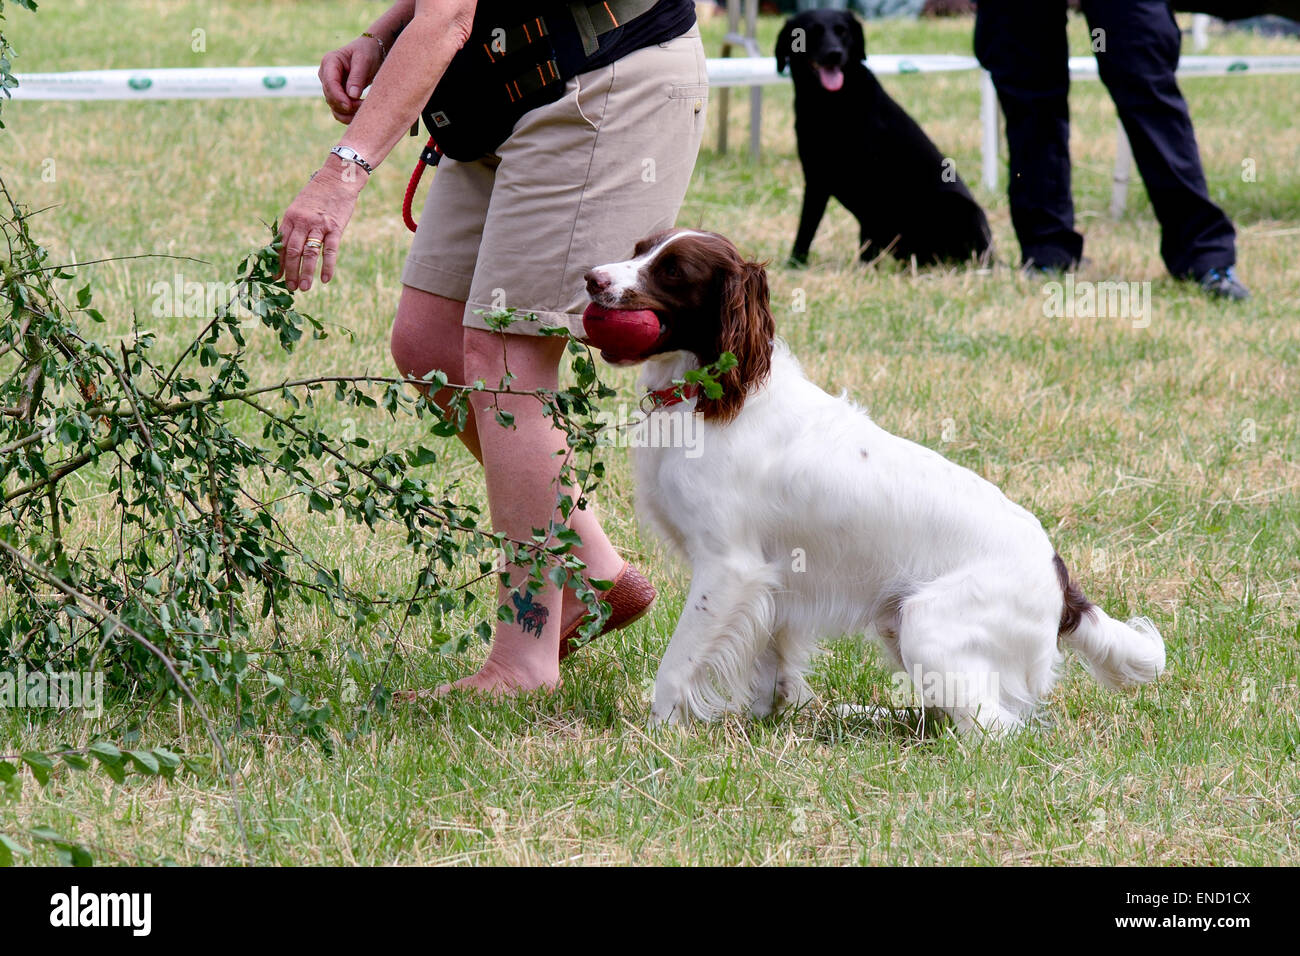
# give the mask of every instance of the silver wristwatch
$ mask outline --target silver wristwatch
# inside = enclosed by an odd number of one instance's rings
[[[330,152],[346,162],[350,162],[359,166],[368,173],[373,173],[373,167],[353,149],[350,147],[340,145],[332,148]]]

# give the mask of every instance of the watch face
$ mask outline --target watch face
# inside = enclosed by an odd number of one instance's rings
[[[355,150],[349,147],[340,146],[330,150],[335,154],[345,161],[354,163],[361,166],[368,171],[372,168],[365,161]]]

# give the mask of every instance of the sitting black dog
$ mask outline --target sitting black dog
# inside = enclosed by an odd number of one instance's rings
[[[869,261],[886,249],[903,262],[915,256],[919,264],[976,259],[985,263],[990,256],[991,233],[984,213],[954,169],[917,124],[885,91],[865,64],[865,38],[859,22],[849,12],[818,10],[799,14],[785,23],[776,46],[777,70],[790,68],[795,90],[795,123],[798,151],[805,178],[805,197],[790,262],[803,265],[829,198],[836,197],[860,222],[860,257]]]

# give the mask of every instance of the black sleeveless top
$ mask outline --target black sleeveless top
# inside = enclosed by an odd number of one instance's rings
[[[563,79],[610,64],[634,51],[673,39],[690,29],[695,21],[694,0],[659,0],[648,11],[596,36],[597,46],[590,56],[585,54],[582,39],[565,0],[479,0],[469,41],[452,60],[425,107],[422,116],[440,152],[457,160],[470,161],[497,149],[521,117],[534,108],[557,99],[564,91]],[[606,24],[613,22],[613,14],[602,18]]]
[[[599,37],[599,50],[585,65],[586,71],[607,65],[634,51],[650,45],[668,41],[687,31],[696,21],[694,0],[660,0],[654,7],[642,15]],[[577,36],[567,35],[557,38],[557,49],[565,42],[577,43]],[[576,57],[582,55],[575,50]]]

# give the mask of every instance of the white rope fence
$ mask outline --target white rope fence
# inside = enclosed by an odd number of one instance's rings
[[[113,70],[18,74],[19,86],[11,91],[15,100],[58,100],[65,101],[120,100],[215,99],[281,97],[320,97],[321,89],[316,67],[295,66],[279,68],[250,67]]]
[[[15,100],[136,100],[313,97],[322,95],[315,66],[291,66],[287,67],[253,67],[110,70],[19,74],[19,86],[11,91]],[[712,87],[744,87],[787,83],[790,77],[777,74],[774,57],[709,58],[708,80]],[[873,54],[867,62],[876,73],[887,75],[978,70],[978,64],[972,56],[942,55],[902,56]]]
[[[10,92],[15,100],[56,101],[286,98],[319,97],[321,90],[315,66],[174,69],[107,70],[19,74],[19,86]],[[901,55],[871,54],[865,62],[879,76],[951,72],[979,72],[981,78],[982,182],[990,191],[997,188],[999,167],[998,108],[993,84],[974,57],[955,55]],[[1195,77],[1273,74],[1300,74],[1300,56],[1194,56],[1182,56],[1177,72],[1180,77]],[[789,82],[789,77],[777,73],[773,57],[710,58],[707,62],[708,83],[715,88],[756,87]],[[1127,141],[1120,128],[1111,210],[1117,217],[1124,209],[1131,163]],[[1070,57],[1069,68],[1071,79],[1096,79],[1099,71],[1094,56]]]

